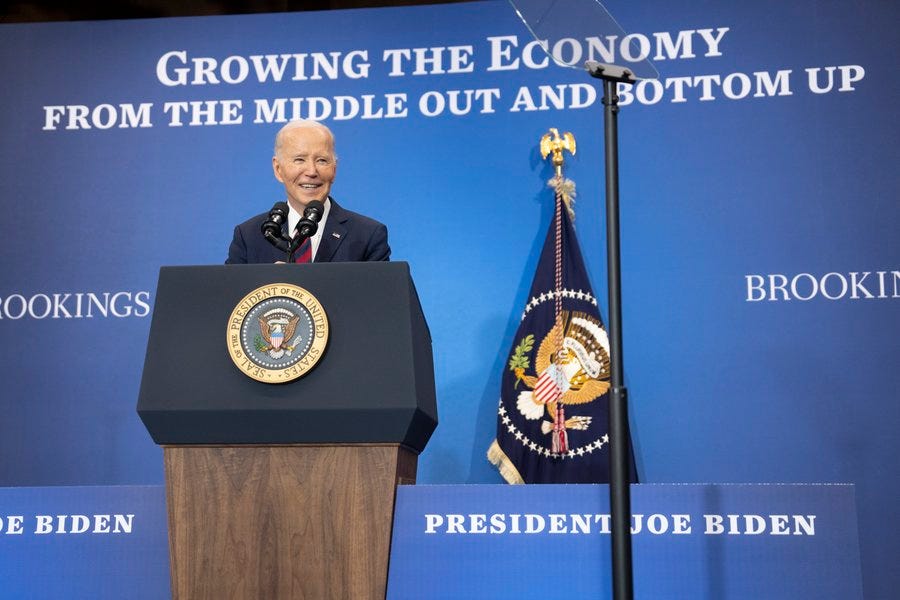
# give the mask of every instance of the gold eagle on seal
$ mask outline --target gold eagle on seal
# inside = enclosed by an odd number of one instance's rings
[[[295,347],[290,344],[301,317],[283,309],[276,309],[264,315],[258,319],[261,334],[266,344],[259,350],[268,354],[271,358],[276,359],[280,358],[286,354],[290,355]]]
[[[583,405],[593,401],[608,391],[610,374],[609,345],[608,335],[597,319],[585,313],[564,311],[554,326],[542,340],[535,358],[535,375],[526,375],[521,362],[516,366],[510,365],[517,380],[531,389],[519,393],[516,404],[519,411],[527,420],[536,420],[547,414],[550,420],[541,423],[541,431],[546,435],[553,430],[558,404],[571,405]],[[590,425],[592,416],[573,416],[564,421],[565,429],[586,430]]]

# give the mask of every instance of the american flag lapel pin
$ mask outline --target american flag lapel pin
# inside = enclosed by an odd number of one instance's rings
[[[340,234],[336,232],[332,232],[332,237],[339,240],[340,238],[341,240],[341,236]]]

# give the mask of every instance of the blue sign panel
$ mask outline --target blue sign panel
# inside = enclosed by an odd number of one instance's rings
[[[159,600],[170,595],[164,487],[159,486],[100,486],[90,487],[0,488],[0,597],[35,600],[118,599],[141,600]]]
[[[632,537],[635,598],[644,599],[672,598],[769,600],[807,598],[845,600],[862,597],[854,487],[849,485],[709,485],[663,484],[632,486]],[[391,556],[388,597],[394,599],[610,598],[611,592],[609,491],[606,485],[476,486],[401,486],[398,493]]]

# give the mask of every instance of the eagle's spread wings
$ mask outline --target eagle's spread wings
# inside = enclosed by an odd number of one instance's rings
[[[542,136],[540,143],[540,150],[541,154],[544,159],[551,153],[553,149],[553,145],[554,137],[551,133],[547,133]],[[549,130],[558,137],[558,132],[556,129],[552,128]]]
[[[609,381],[599,381],[595,379],[588,379],[579,390],[575,391],[571,389],[564,393],[563,400],[565,404],[584,404],[592,401],[601,395],[607,392],[610,386]]]
[[[285,330],[284,338],[286,342],[292,339],[297,326],[301,317],[295,316],[290,319],[286,325]]]
[[[554,326],[544,338],[542,341],[535,358],[535,365],[536,373],[541,374],[550,364],[552,355],[558,350],[557,345],[557,339],[562,340],[562,329],[565,318],[561,318]]]
[[[259,323],[261,332],[263,337],[267,343],[271,345],[270,333],[270,329],[268,323],[264,319],[260,318],[258,319]]]
[[[573,134],[570,132],[565,132],[563,135],[564,142],[563,147],[567,149],[574,155],[576,152],[576,143]]]

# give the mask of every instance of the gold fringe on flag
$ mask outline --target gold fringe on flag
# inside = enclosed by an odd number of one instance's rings
[[[496,466],[499,472],[506,482],[510,484],[524,484],[524,481],[519,472],[500,447],[495,439],[487,451],[487,457],[490,463]]]

